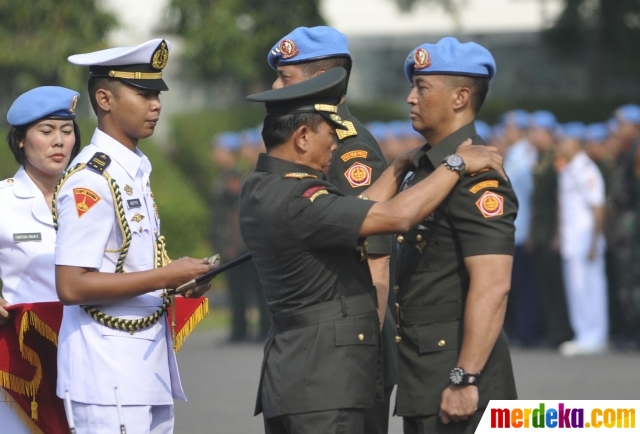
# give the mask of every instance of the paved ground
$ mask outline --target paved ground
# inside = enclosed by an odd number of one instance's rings
[[[225,331],[200,330],[195,332],[184,346],[178,356],[184,386],[190,402],[176,404],[176,434],[258,434],[263,432],[261,417],[252,417],[262,355],[262,345],[224,345]],[[531,351],[517,350],[512,353],[519,394],[522,399],[640,399],[640,353],[612,353],[600,356],[566,359],[551,351]],[[402,434],[401,418],[392,418],[390,434]]]

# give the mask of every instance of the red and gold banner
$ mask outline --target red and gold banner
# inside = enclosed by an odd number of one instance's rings
[[[46,302],[42,303],[18,304],[7,308],[13,314],[10,323],[0,327],[0,394],[7,393],[15,402],[9,404],[28,428],[35,434],[45,433],[49,434],[68,433],[68,426],[62,400],[56,396],[57,360],[57,351],[58,335],[62,319],[63,307],[60,302]],[[171,316],[175,310],[175,347],[178,351],[195,327],[208,313],[208,300],[204,297],[193,299],[175,297],[175,309],[170,309],[169,323],[172,324]]]

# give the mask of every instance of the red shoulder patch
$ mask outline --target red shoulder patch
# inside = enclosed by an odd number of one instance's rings
[[[101,200],[100,196],[96,193],[89,189],[85,188],[75,188],[73,189],[76,206],[79,219],[87,212],[98,202]]]

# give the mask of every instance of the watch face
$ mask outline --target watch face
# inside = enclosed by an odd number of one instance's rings
[[[464,378],[464,374],[465,374],[464,370],[458,367],[455,368],[454,367],[450,373],[450,379],[452,383],[457,385],[461,384]]]
[[[447,164],[448,164],[453,167],[458,167],[462,166],[463,162],[463,159],[459,156],[455,154],[448,156],[447,159]]]

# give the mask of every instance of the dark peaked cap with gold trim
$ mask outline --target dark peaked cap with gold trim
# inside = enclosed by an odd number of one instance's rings
[[[68,57],[68,61],[78,65],[89,66],[91,77],[117,78],[130,85],[144,89],[163,91],[167,91],[168,87],[162,78],[162,72],[168,61],[171,44],[163,39],[154,39],[134,47],[120,47],[107,49],[89,53],[73,55]]]
[[[345,69],[337,67],[308,80],[278,89],[250,95],[245,98],[250,101],[265,103],[267,115],[280,115],[300,113],[319,113],[338,129],[348,129],[342,124],[342,120],[337,113],[339,104],[343,95],[347,73]]]

